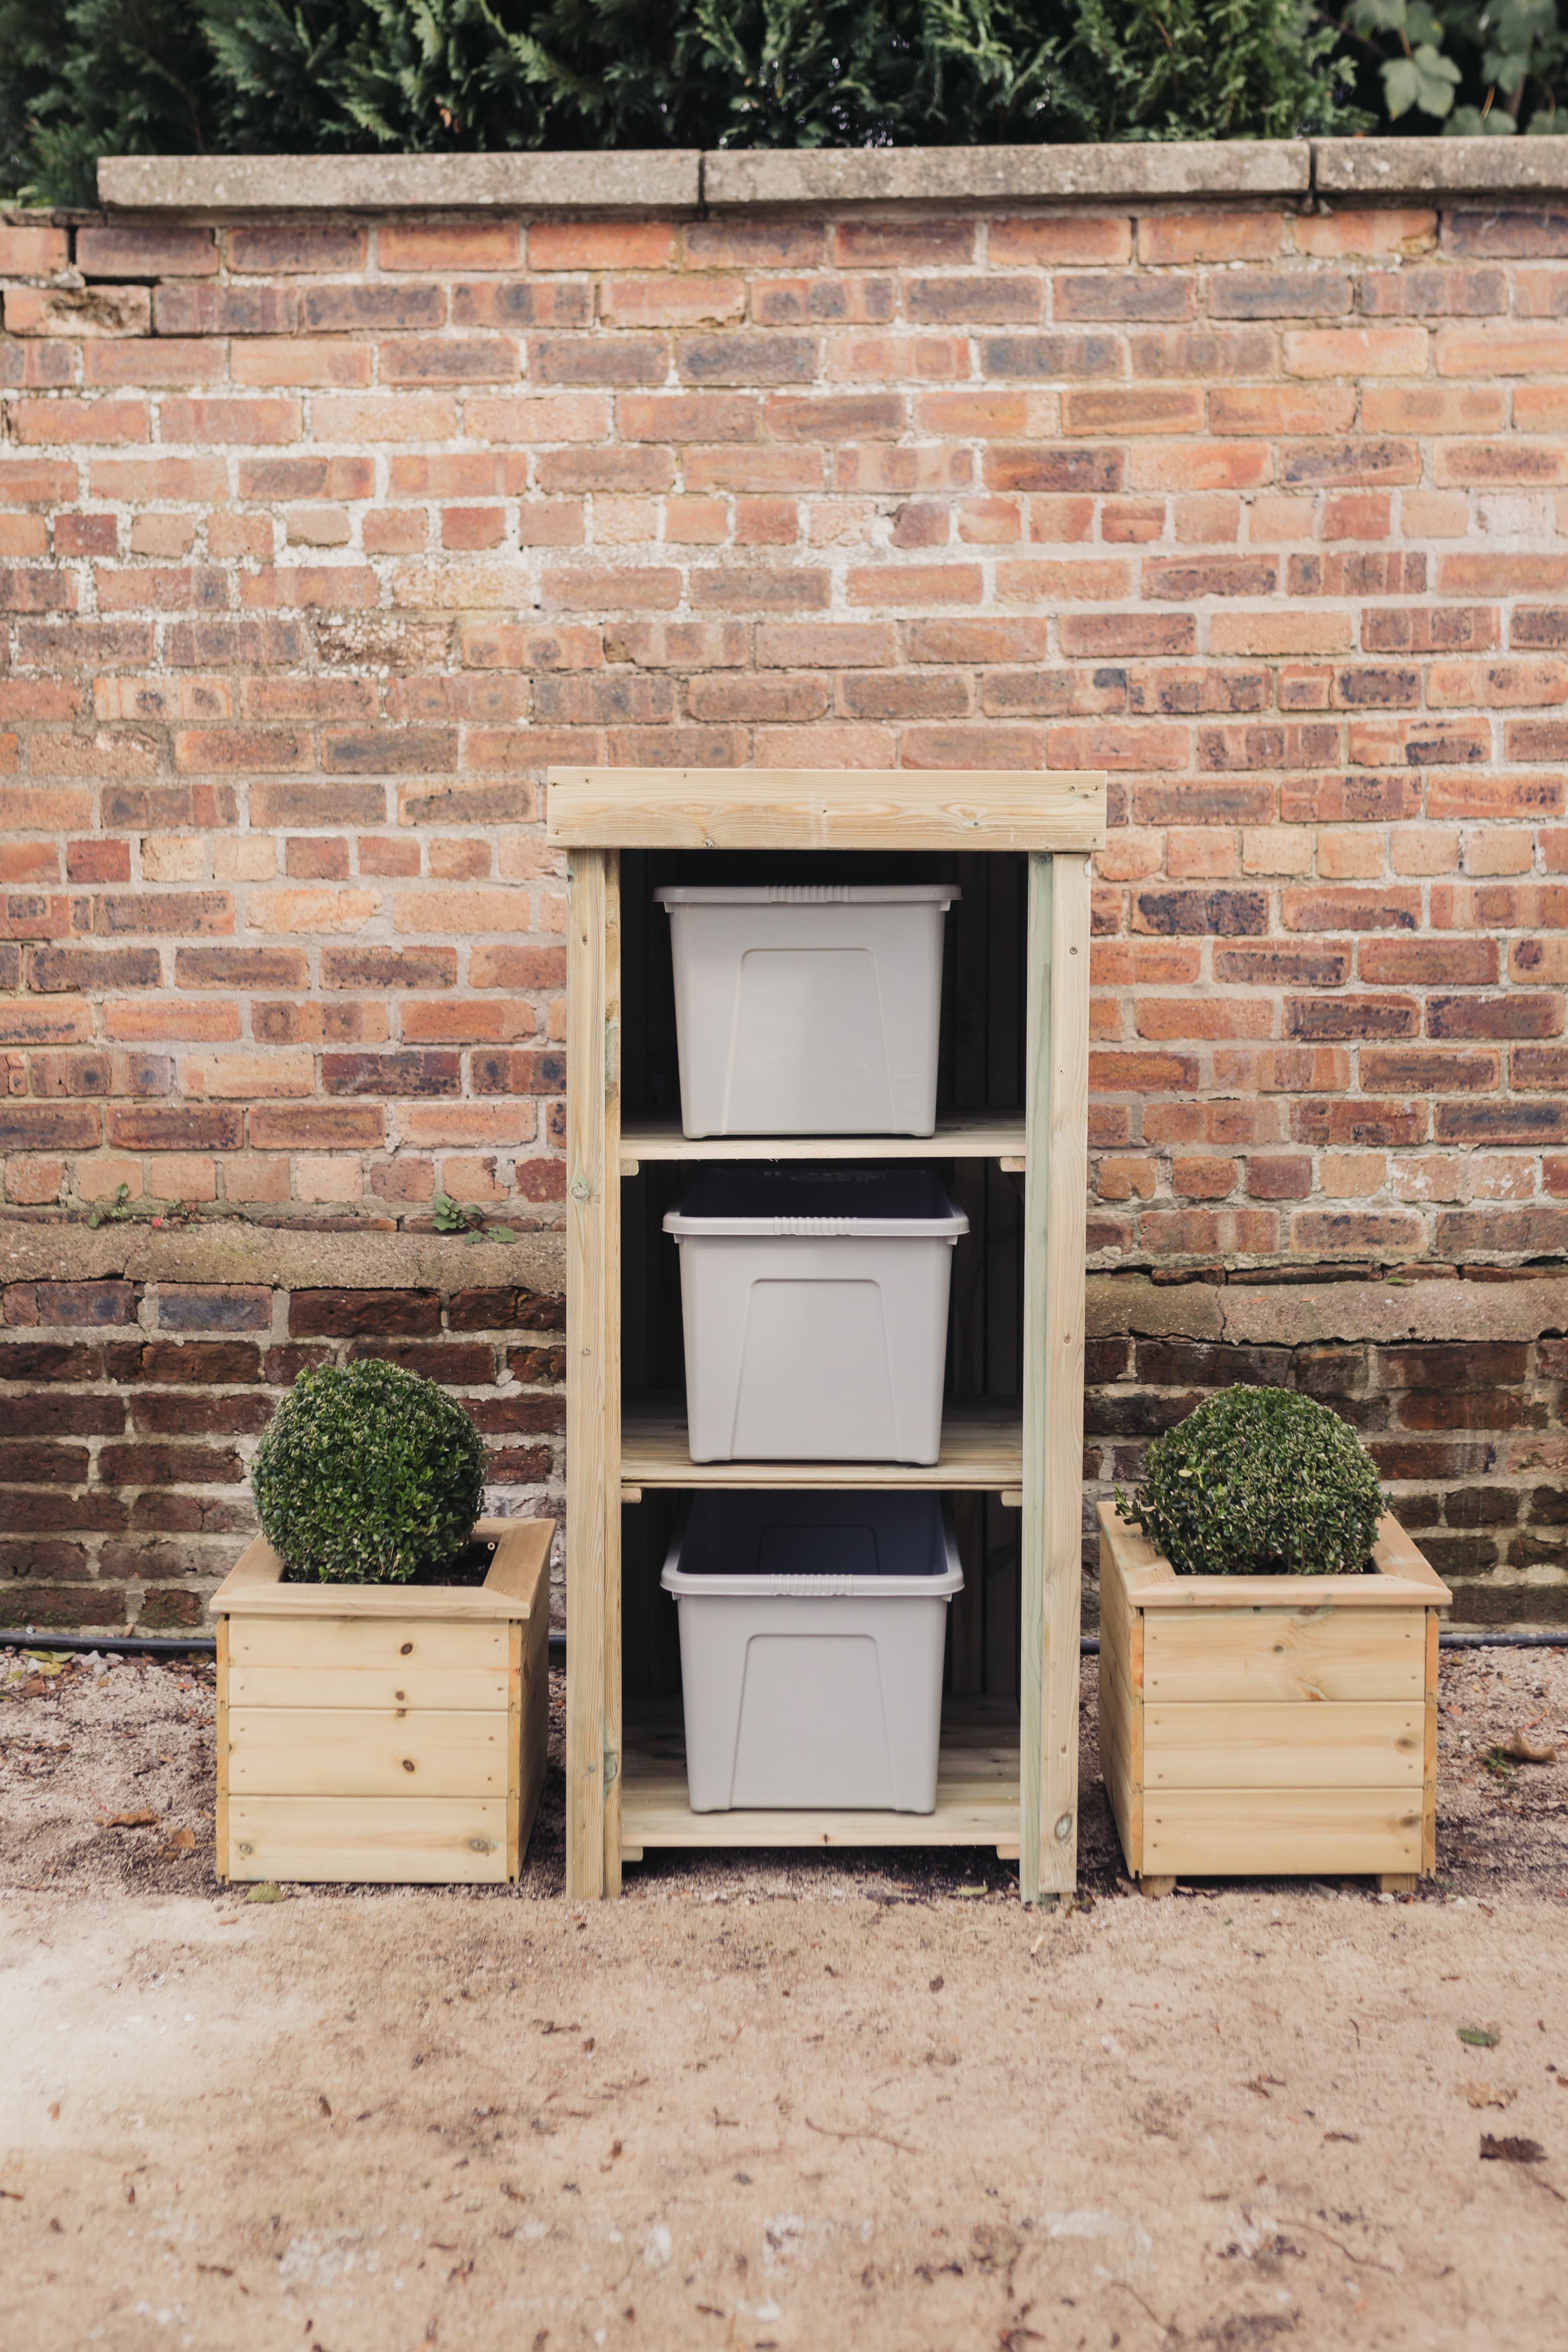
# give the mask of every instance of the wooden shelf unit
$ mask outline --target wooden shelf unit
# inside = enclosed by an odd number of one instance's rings
[[[548,838],[568,852],[567,1218],[567,1892],[574,1900],[618,1893],[622,1861],[655,1845],[987,1844],[1017,1856],[1026,1901],[1071,1892],[1076,1881],[1077,1781],[1090,853],[1105,840],[1104,778],[1084,774],[783,772],[603,770],[551,772]],[[684,1756],[624,1729],[621,1643],[621,1506],[644,1489],[795,1484],[996,1492],[1021,1507],[1018,1745],[992,1740],[984,1765],[945,1728],[938,1813],[692,1813],[684,1802]],[[621,1177],[652,1160],[834,1158],[990,1159],[1023,1171],[1023,1407],[948,1414],[938,1465],[691,1464],[679,1410],[621,1406]],[[621,1131],[621,851],[1022,853],[1028,862],[1024,1117],[953,1118],[932,1139],[688,1139],[647,1120]]]

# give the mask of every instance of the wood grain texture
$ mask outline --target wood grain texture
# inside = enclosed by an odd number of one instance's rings
[[[1425,1644],[1423,1612],[1405,1609],[1331,1614],[1205,1611],[1202,1614],[1175,1617],[1141,1611],[1144,1633],[1144,1693],[1146,1701],[1262,1701],[1307,1705],[1336,1700],[1419,1699],[1424,1688]]]
[[[541,1558],[547,1557],[555,1528],[552,1520],[480,1519],[474,1528],[474,1537],[497,1543],[497,1551],[482,1587],[412,1584],[282,1583],[282,1561],[263,1537],[255,1538],[209,1601],[209,1614],[253,1619],[267,1615],[287,1619],[502,1621],[528,1616]]]
[[[1425,1633],[1425,1685],[1424,1699],[1422,1872],[1430,1872],[1436,1868],[1436,1833],[1437,1758],[1437,1706],[1440,1618],[1436,1607],[1426,1612]]]
[[[1079,856],[1031,856],[1026,1003],[1026,1176],[1025,1202],[1021,1721],[1021,1891],[1026,1900],[1073,1891],[1077,1880],[1078,1706],[1082,1470],[1089,930],[1089,862]]]
[[[477,1678],[482,1672],[504,1677],[507,1651],[505,1622],[472,1622],[423,1619],[411,1621],[301,1616],[235,1616],[226,1620],[230,1673],[301,1672],[314,1675],[392,1679],[390,1704],[439,1704],[442,1700],[416,1698],[416,1675]],[[472,1704],[502,1704],[499,1698],[476,1698]]]
[[[1281,1576],[1179,1575],[1135,1526],[1122,1520],[1110,1502],[1096,1507],[1101,1535],[1121,1560],[1131,1597],[1142,1608],[1178,1611],[1281,1606],[1299,1611],[1317,1606],[1382,1609],[1399,1601],[1447,1607],[1452,1596],[1390,1513],[1382,1519],[1373,1554],[1375,1574],[1311,1577]]]
[[[1106,802],[1103,776],[1068,772],[887,772],[682,770],[558,770],[548,772],[548,835],[555,845],[604,849],[945,850],[1092,851],[1105,844]]]
[[[575,849],[568,864],[566,1137],[567,1318],[566,1444],[567,1522],[566,1890],[574,1901],[605,1894],[606,1664],[606,1492],[618,1469],[607,1449],[611,1400],[605,1342],[609,1300],[605,1216],[609,1165],[605,1151],[605,855],[598,848]]]
[[[219,1617],[216,1624],[215,1738],[216,1748],[215,1843],[215,1874],[220,1881],[228,1877],[228,1717],[231,1701],[227,1619]]]
[[[1405,1702],[1341,1702],[1308,1706],[1259,1703],[1149,1705],[1144,1708],[1145,1785],[1150,1793],[1179,1789],[1376,1788],[1420,1792],[1423,1777],[1425,1705],[1417,1699]]]
[[[622,1131],[619,1161],[622,1177],[636,1175],[643,1162],[741,1162],[761,1160],[999,1160],[1005,1167],[1021,1171],[1025,1164],[1026,1137],[1022,1121],[1001,1114],[938,1121],[931,1136],[816,1137],[804,1136],[688,1139],[675,1123],[629,1126]]]
[[[509,1675],[506,1662],[411,1668],[408,1662],[364,1666],[316,1663],[316,1637],[324,1628],[310,1627],[310,1643],[302,1644],[299,1662],[257,1665],[231,1664],[228,1675],[229,1701],[236,1707],[296,1707],[368,1710],[405,1707],[437,1711],[504,1709],[509,1702]],[[502,1645],[510,1640],[510,1628],[500,1628]]]
[[[229,1714],[229,1773],[231,1796],[290,1795],[395,1798],[507,1795],[509,1778],[509,1710],[400,1710],[231,1706]]]
[[[1353,1789],[1145,1790],[1142,1862],[1147,1872],[1204,1876],[1343,1874],[1418,1870],[1421,1847],[1420,1790]]]
[[[757,1487],[939,1489],[974,1488],[994,1491],[1017,1486],[1023,1478],[1020,1426],[1016,1409],[1006,1404],[949,1408],[943,1421],[942,1453],[935,1465],[845,1463],[693,1463],[690,1457],[684,1408],[644,1400],[627,1402],[623,1422],[620,1474],[622,1484],[644,1488],[719,1489]]]
[[[264,1796],[230,1799],[230,1877],[243,1881],[269,1879],[310,1882],[449,1884],[505,1882],[510,1874],[506,1848],[507,1805],[504,1798]]]

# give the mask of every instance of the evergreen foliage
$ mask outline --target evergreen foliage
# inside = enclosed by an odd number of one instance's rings
[[[1298,0],[0,0],[0,190],[40,203],[92,203],[94,162],[100,152],[280,152],[594,148],[868,146],[1282,137],[1354,130],[1368,118],[1345,108],[1339,29]]]
[[[1384,1505],[1375,1467],[1352,1431],[1333,1412],[1307,1397],[1277,1389],[1237,1387],[1208,1401],[1149,1447],[1143,1477],[1130,1506],[1118,1489],[1119,1515],[1134,1520],[1179,1574],[1355,1574],[1367,1569]]]
[[[261,1439],[252,1466],[252,1487],[263,1532],[296,1580],[327,1582],[427,1582],[466,1547],[483,1498],[484,1445],[468,1415],[433,1381],[377,1359],[342,1367],[325,1366],[302,1372],[279,1406]]]

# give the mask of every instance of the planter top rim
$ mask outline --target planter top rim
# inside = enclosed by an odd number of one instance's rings
[[[1101,1533],[1116,1552],[1126,1584],[1128,1601],[1137,1607],[1183,1610],[1270,1608],[1309,1612],[1326,1606],[1375,1608],[1406,1604],[1442,1609],[1451,1604],[1452,1594],[1390,1512],[1384,1515],[1373,1548],[1373,1574],[1308,1576],[1179,1575],[1136,1525],[1121,1520],[1113,1504],[1101,1502],[1097,1508]]]
[[[556,1523],[550,1519],[514,1520],[488,1518],[476,1522],[474,1537],[495,1542],[496,1553],[483,1586],[281,1583],[282,1560],[262,1536],[255,1538],[207,1603],[212,1616],[258,1616],[381,1620],[443,1619],[485,1622],[531,1619],[542,1606],[548,1612],[548,1559]]]

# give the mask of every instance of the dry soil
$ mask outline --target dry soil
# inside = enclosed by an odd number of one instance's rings
[[[630,1873],[621,1905],[573,1907],[562,1898],[559,1773],[519,1888],[472,1893],[288,1890],[279,1901],[240,1900],[211,1876],[211,1677],[207,1670],[93,1664],[52,1675],[0,1655],[0,2342],[33,2352],[938,2352],[1400,2346],[1548,2351],[1568,2340],[1568,1764],[1510,1766],[1492,1752],[1521,1727],[1537,1743],[1568,1734],[1568,1653],[1487,1653],[1445,1659],[1439,1880],[1412,1902],[1350,1884],[1201,1888],[1146,1903],[1121,1880],[1085,1704],[1084,1891],[1070,1916],[1025,1913],[1010,1869],[983,1856],[667,1858]]]

